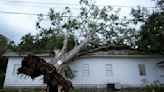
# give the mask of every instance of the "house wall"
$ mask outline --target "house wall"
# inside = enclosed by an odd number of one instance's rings
[[[134,57],[133,58],[123,57],[91,57],[87,58],[81,58],[77,59],[69,64],[69,65],[72,69],[76,71],[76,76],[75,78],[71,80],[74,85],[74,86],[79,87],[105,87],[107,83],[120,83],[122,87],[131,87],[129,86],[136,87],[140,86],[144,83],[140,80],[144,79],[147,79],[149,83],[153,83],[153,81],[158,80],[162,83],[164,83],[164,68],[161,68],[156,65],[159,62],[163,60],[164,60],[164,58],[154,58],[142,57],[138,58]],[[14,65],[15,64],[21,64],[22,57],[10,57],[8,63],[4,87],[44,87],[45,85],[42,80],[42,76],[37,78],[35,80],[31,80],[29,77],[23,78],[26,76],[20,77],[20,75],[13,75]],[[139,64],[145,64],[145,67],[146,75],[142,76],[139,73],[138,63]],[[110,65],[111,63],[112,67],[112,68],[109,75],[107,75],[106,66],[105,68],[106,64]],[[44,57],[47,62],[50,62],[52,59],[52,57]],[[86,67],[87,64],[87,69]]]
[[[86,58],[80,59],[70,64],[71,68],[78,71],[77,74],[76,78],[71,81],[74,82],[72,83],[81,85],[82,84],[89,84],[86,86],[92,85],[100,87],[104,86],[105,83],[105,85],[108,83],[119,83],[123,86],[121,87],[127,87],[131,86],[136,87],[141,86],[142,83],[143,85],[142,79],[147,79],[149,83],[153,83],[156,80],[160,80],[161,83],[164,83],[164,76],[161,75],[164,75],[164,70],[163,68],[159,68],[156,64],[163,59],[161,58],[108,58],[100,57],[97,57],[93,58]],[[82,73],[82,65],[85,64],[89,64],[90,66],[89,76],[83,76]],[[105,64],[112,64],[112,69],[113,75],[109,76],[106,76],[105,69]],[[145,64],[146,75],[145,76],[141,76],[139,73],[138,63],[139,64]],[[101,85],[98,84],[103,84]]]
[[[31,87],[45,87],[45,84],[43,82],[43,76],[38,77],[33,80],[28,76],[23,75],[19,75],[15,74],[17,73],[16,69],[17,70],[21,64],[21,62],[23,58],[24,57],[9,57],[8,62],[6,73],[4,84],[4,88],[8,87],[12,87],[12,88],[16,87],[17,89],[17,87],[21,88],[21,87],[25,88],[28,87],[26,88]],[[45,61],[49,61],[52,59],[49,57],[43,57],[47,60]],[[16,65],[20,65],[15,68],[13,67]]]

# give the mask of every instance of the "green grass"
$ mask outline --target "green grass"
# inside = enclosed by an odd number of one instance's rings
[[[43,92],[43,90],[39,89],[0,89],[0,92]],[[114,92],[112,90],[102,89],[94,89],[84,88],[86,89],[82,88],[84,89],[74,89],[69,91],[72,92]]]
[[[40,92],[42,90],[38,89],[0,89],[0,92]]]
[[[0,92],[43,92],[43,90],[39,89],[0,89]],[[112,92],[114,91],[103,89],[89,89],[85,88],[87,89],[75,89],[69,91],[71,92]]]
[[[153,92],[153,91],[148,88],[144,87],[146,88],[137,88],[139,89],[135,88],[137,89],[132,88],[122,89],[117,91],[113,91],[109,89],[91,89],[87,88],[83,89],[85,88],[81,89],[74,89],[69,92]],[[44,89],[0,89],[0,92],[46,92],[42,90]],[[154,92],[160,92],[164,92],[164,88],[163,87],[161,88],[154,88]]]

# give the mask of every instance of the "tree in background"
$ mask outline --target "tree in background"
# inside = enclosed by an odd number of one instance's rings
[[[5,73],[4,75],[6,68],[7,62],[7,58],[6,57],[2,57],[2,55],[7,49],[8,41],[6,37],[0,34],[0,88],[2,88],[4,80]]]
[[[6,37],[0,34],[0,72],[5,72],[6,68],[7,60],[7,58],[2,56],[2,55],[7,49],[8,45],[8,41]]]
[[[36,35],[31,35],[31,33],[29,33],[22,37],[21,40],[20,45],[19,43],[17,47],[16,45],[16,51],[21,52],[19,53],[27,52],[38,53],[42,53],[47,51],[48,52],[52,52],[55,46],[55,48],[57,48],[61,49],[63,44],[62,41],[64,40],[63,36],[60,35],[56,33],[53,33],[52,29],[51,31],[51,28],[47,29],[41,31]],[[74,45],[73,36],[71,36],[68,38],[68,42],[69,41],[67,50],[70,50]],[[15,46],[10,46],[13,47]]]
[[[136,9],[132,9],[132,11],[131,12],[134,18],[134,23],[137,24],[135,23],[140,23],[142,24],[140,28],[139,35],[139,39],[137,44],[139,49],[148,53],[157,53],[164,54],[164,44],[163,46],[164,40],[164,20],[163,22],[164,18],[164,1],[162,0],[157,0],[155,10],[154,8],[153,12],[149,11],[148,9],[139,7]]]
[[[5,51],[7,49],[8,41],[6,37],[0,34],[0,55],[2,55]]]
[[[0,72],[5,72],[7,63],[7,58],[2,56],[5,52],[7,50],[8,44],[8,39],[4,36],[0,34]]]

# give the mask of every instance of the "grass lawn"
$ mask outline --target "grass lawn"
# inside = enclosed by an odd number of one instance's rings
[[[42,92],[38,89],[0,89],[0,92]]]
[[[151,89],[149,88],[135,89],[123,89],[115,91],[113,91],[109,89],[86,89],[82,88],[84,89],[74,89],[69,92],[164,92],[164,88],[155,88]],[[45,92],[45,90],[41,89],[0,89],[0,92]]]
[[[42,89],[0,89],[0,92],[45,92],[45,90],[42,90]],[[70,92],[113,92],[112,90],[107,90],[107,89],[85,89],[83,88],[83,89],[73,89],[73,90],[70,90]],[[117,91],[117,92],[123,92],[123,91]],[[129,92],[133,92],[133,91],[129,91]],[[134,91],[135,92],[135,91]]]

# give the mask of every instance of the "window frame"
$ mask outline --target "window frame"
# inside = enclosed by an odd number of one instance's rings
[[[108,76],[113,76],[113,68],[112,64],[105,64],[105,75]]]
[[[14,64],[13,71],[12,70],[12,75],[17,75],[17,69],[21,67],[21,64]]]
[[[146,69],[145,64],[138,64],[138,69],[140,77],[141,76],[146,76]]]
[[[89,76],[90,74],[89,64],[82,64],[82,76]]]

